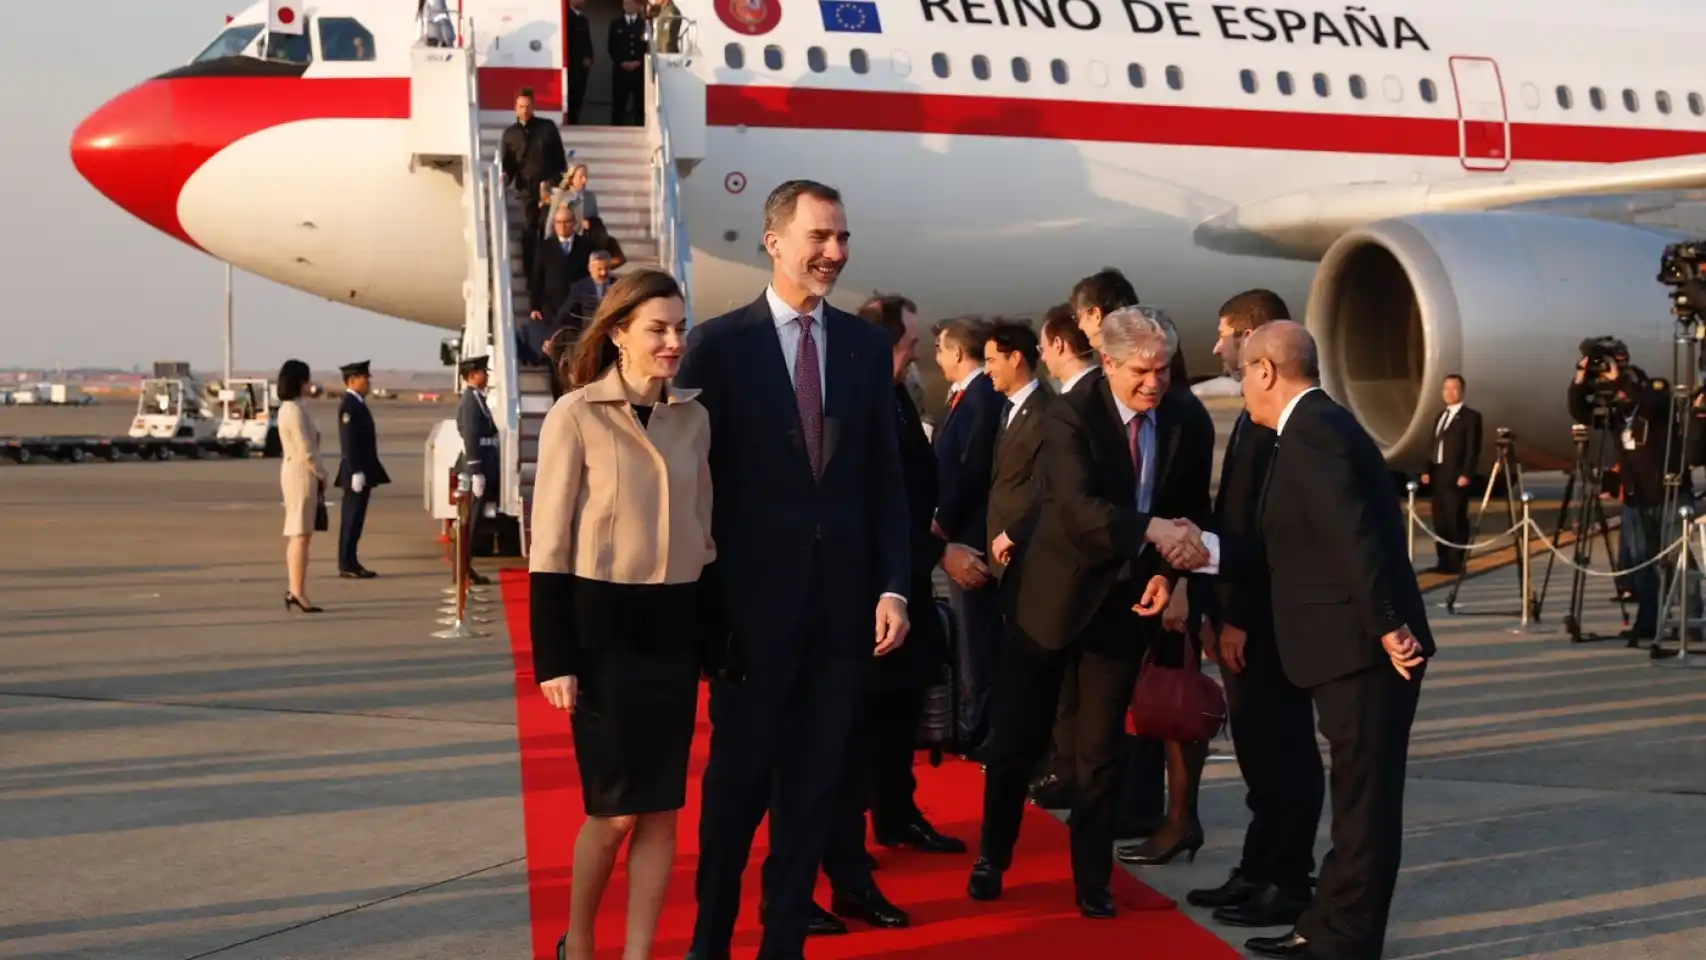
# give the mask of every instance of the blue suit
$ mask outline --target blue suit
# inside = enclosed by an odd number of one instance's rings
[[[339,420],[339,438],[341,461],[335,484],[344,491],[340,514],[339,567],[340,571],[358,571],[362,569],[358,559],[358,545],[363,531],[369,499],[374,487],[391,482],[378,456],[375,423],[366,402],[352,391],[346,391],[340,403]],[[356,474],[365,475],[362,491],[354,491],[352,481]]]
[[[1000,429],[1003,399],[986,374],[975,375],[948,412],[932,437],[938,468],[940,497],[935,519],[949,541],[984,550],[989,542],[987,519],[996,439]],[[949,601],[960,628],[955,652],[960,693],[957,727],[960,743],[970,746],[986,736],[1002,627],[999,587],[993,582],[970,591],[950,583]]]

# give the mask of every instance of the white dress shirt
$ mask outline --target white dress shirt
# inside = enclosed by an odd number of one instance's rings
[[[1455,419],[1463,405],[1459,403],[1448,405],[1436,427],[1436,437],[1441,437]],[[1443,462],[1443,439],[1436,443],[1434,463],[1438,464]]]
[[[1062,382],[1060,393],[1064,394],[1068,393],[1094,369],[1094,365],[1088,365]]]
[[[796,322],[801,314],[781,300],[772,287],[766,287],[766,297],[780,342],[790,381],[797,388],[796,361],[801,338],[800,324]],[[810,313],[812,320],[812,335],[818,360],[820,389],[826,390],[826,349],[827,339],[824,321],[824,310],[823,301],[819,300]]]
[[[1218,574],[1220,561],[1220,543],[1216,534],[1209,532],[1202,532],[1202,542],[1209,555],[1209,563],[1191,572],[1212,575]],[[1286,423],[1301,399],[1309,394],[1320,390],[1320,387],[1309,387],[1292,398],[1283,409],[1277,423],[1276,434],[1282,434]]]
[[[1010,405],[1003,428],[1010,427],[1023,405],[1038,388],[1038,381],[1033,378],[1008,398]]]

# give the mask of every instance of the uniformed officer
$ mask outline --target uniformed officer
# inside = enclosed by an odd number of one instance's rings
[[[481,356],[463,360],[458,367],[466,385],[459,403],[457,422],[464,449],[459,465],[460,474],[469,478],[472,499],[470,524],[468,535],[470,543],[481,543],[483,535],[489,541],[491,528],[487,522],[495,517],[499,475],[499,433],[485,400],[489,358]],[[485,585],[489,580],[474,570],[469,559],[468,582]]]
[[[365,360],[340,367],[346,389],[340,405],[339,439],[342,461],[334,484],[344,491],[340,512],[339,573],[342,578],[370,579],[377,575],[362,566],[358,559],[358,549],[372,488],[389,482],[389,477],[378,457],[375,423],[365,401],[371,387],[370,362]]]

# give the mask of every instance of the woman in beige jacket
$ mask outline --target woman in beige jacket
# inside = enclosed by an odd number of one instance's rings
[[[558,945],[560,956],[591,959],[595,916],[619,850],[629,836],[627,933],[624,957],[648,957],[673,864],[677,811],[685,804],[688,756],[696,725],[699,678],[707,666],[706,625],[718,623],[699,581],[712,560],[709,416],[690,390],[669,387],[684,350],[684,305],[679,285],[666,273],[646,269],[616,281],[576,346],[566,380],[576,388],[556,401],[542,426],[532,508],[531,627],[535,675],[548,702],[570,713],[586,816],[577,841],[572,875],[570,928]]]
[[[306,613],[318,613],[323,609],[310,603],[306,586],[306,575],[310,544],[318,511],[324,499],[325,472],[319,461],[320,436],[316,425],[301,405],[300,398],[310,387],[311,371],[303,361],[293,359],[285,362],[278,375],[277,390],[281,402],[276,415],[282,455],[280,479],[285,511],[284,536],[288,538],[286,555],[289,584],[284,603],[287,610],[293,607]]]

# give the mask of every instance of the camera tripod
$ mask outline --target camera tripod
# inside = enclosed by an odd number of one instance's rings
[[[1518,505],[1523,493],[1522,468],[1513,454],[1515,435],[1509,428],[1496,428],[1495,459],[1489,474],[1475,522],[1467,542],[1470,546],[1477,542],[1494,491],[1502,475],[1506,486],[1507,517],[1512,528],[1516,528],[1522,519]],[[1448,613],[1456,613],[1455,606],[1460,588],[1467,573],[1469,551],[1464,549],[1462,561],[1445,604]],[[1513,543],[1520,550],[1521,539],[1529,535],[1525,528],[1513,533]],[[1532,605],[1532,599],[1525,593],[1522,603]],[[1432,478],[1436,483],[1445,478],[1436,476]],[[1522,616],[1520,609],[1515,615]]]
[[[1565,529],[1573,529],[1576,535],[1571,556],[1572,574],[1569,609],[1562,619],[1564,628],[1573,643],[1607,639],[1598,635],[1584,634],[1581,629],[1581,614],[1587,577],[1585,570],[1591,563],[1596,529],[1608,556],[1614,563],[1617,553],[1611,542],[1608,522],[1599,496],[1605,465],[1605,441],[1608,433],[1609,409],[1596,401],[1593,417],[1594,429],[1576,423],[1570,428],[1575,449],[1574,465],[1563,491],[1552,542],[1556,547]],[[1537,620],[1544,603],[1558,554],[1549,550],[1547,569],[1534,609]],[[1628,621],[1627,603],[1620,595],[1619,603],[1624,622]],[[1580,498],[1572,517],[1572,497]]]
[[[1697,429],[1692,402],[1699,385],[1702,340],[1706,335],[1706,321],[1678,302],[1674,313],[1678,321],[1678,331],[1673,343],[1673,377],[1670,384],[1669,415],[1666,419],[1665,492],[1659,538],[1653,549],[1660,550],[1674,543],[1680,537],[1694,537],[1692,467],[1690,463],[1691,434]],[[1673,569],[1662,563],[1659,574],[1661,606],[1650,648],[1655,658],[1662,656],[1661,644],[1673,627],[1686,661],[1688,630],[1697,624],[1698,616],[1691,616],[1689,586],[1701,569],[1701,558],[1694,555],[1693,544],[1685,542]],[[1629,647],[1638,646],[1638,638],[1630,638]],[[1701,598],[1697,592],[1693,598],[1697,609]]]

